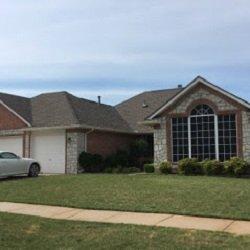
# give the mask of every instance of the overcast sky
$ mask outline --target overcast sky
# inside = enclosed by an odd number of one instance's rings
[[[250,0],[221,0],[217,1],[205,0],[182,0],[178,1],[158,0],[52,0],[0,0],[0,91],[14,93],[26,96],[32,96],[42,92],[66,90],[79,96],[95,99],[98,94],[102,95],[105,103],[114,104],[141,91],[176,87],[179,83],[185,85],[198,75],[202,75],[209,80],[244,98],[250,100]]]

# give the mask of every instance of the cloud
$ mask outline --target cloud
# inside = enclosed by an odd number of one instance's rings
[[[39,85],[41,90],[60,89],[59,85],[52,84],[49,88],[45,83],[47,79],[62,80],[69,79],[71,89],[83,89],[82,82],[88,80],[92,83],[88,87],[84,85],[84,90],[92,91],[96,88],[102,89],[103,83],[109,89],[148,89],[173,87],[178,83],[184,84],[197,75],[202,74],[209,79],[232,84],[245,84],[249,78],[250,62],[250,32],[248,32],[250,25],[250,3],[246,0],[222,0],[215,2],[208,0],[201,1],[191,0],[176,1],[156,0],[129,0],[125,1],[109,0],[71,0],[39,0],[13,1],[2,0],[0,4],[0,79],[7,82],[16,80],[15,87],[19,90],[23,90],[21,80],[33,80],[33,85]],[[74,82],[74,79],[82,79],[82,81]],[[37,83],[36,79],[44,80]],[[62,88],[68,87],[63,84]]]

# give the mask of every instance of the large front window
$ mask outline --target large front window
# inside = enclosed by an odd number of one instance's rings
[[[206,159],[217,159],[223,161],[237,155],[236,136],[236,122],[235,115],[221,115],[217,116],[214,112],[212,108],[207,105],[199,105],[191,111],[191,115],[189,117],[173,118],[172,121],[173,154],[173,161],[176,162],[184,158],[196,158],[202,161]]]

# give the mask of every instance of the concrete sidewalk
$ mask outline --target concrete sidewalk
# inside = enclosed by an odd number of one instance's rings
[[[250,234],[250,221],[242,221],[219,219],[205,218],[177,215],[172,214],[154,213],[125,212],[119,211],[91,210],[52,206],[42,205],[35,205],[18,203],[0,202],[0,212],[4,212],[38,216],[46,218],[77,221],[99,222],[106,223],[117,223],[141,225],[154,226],[169,227],[185,229],[205,230],[227,232],[237,234],[239,235]]]

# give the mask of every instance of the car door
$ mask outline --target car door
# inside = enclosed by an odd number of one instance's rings
[[[0,159],[3,170],[3,175],[9,175],[20,174],[25,172],[24,169],[24,165],[20,158],[21,157],[19,157],[13,153],[7,152],[2,152],[0,155]]]

